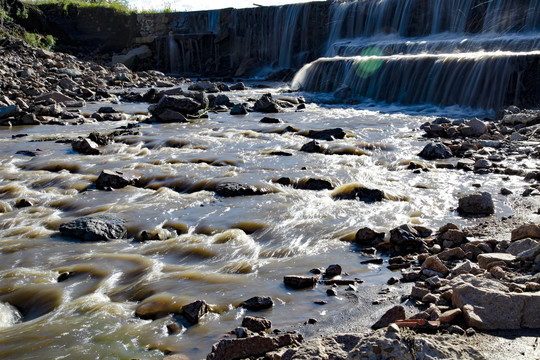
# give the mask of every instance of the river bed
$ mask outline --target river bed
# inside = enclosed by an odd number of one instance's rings
[[[274,308],[253,314],[270,318],[274,328],[286,330],[299,326],[309,319],[330,317],[352,306],[344,289],[339,289],[337,297],[328,297],[322,284],[312,290],[294,291],[283,287],[283,275],[307,275],[309,270],[339,263],[350,276],[364,279],[364,285],[383,284],[394,274],[383,265],[360,265],[367,257],[351,243],[357,230],[366,226],[381,232],[409,222],[435,229],[451,221],[461,227],[476,222],[457,216],[457,197],[479,188],[496,195],[501,187],[518,189],[523,178],[500,175],[483,175],[439,168],[417,156],[427,141],[421,138],[420,125],[439,116],[454,118],[494,115],[470,109],[453,108],[382,106],[377,104],[325,105],[322,95],[281,93],[279,87],[227,93],[235,104],[271,91],[275,98],[305,96],[309,101],[304,111],[289,110],[272,116],[283,121],[277,124],[260,123],[265,114],[252,112],[244,116],[210,112],[208,118],[185,123],[134,125],[134,134],[120,135],[98,155],[75,154],[69,143],[54,140],[73,139],[94,132],[107,133],[132,123],[132,119],[70,126],[57,125],[4,129],[0,132],[2,151],[0,155],[0,281],[0,359],[160,359],[164,352],[179,352],[193,359],[204,358],[221,335],[239,326],[246,311],[236,306],[253,296],[272,296]],[[59,236],[58,225],[76,218],[96,214],[112,215],[127,220],[129,239],[85,244]],[[174,308],[202,298],[213,308],[195,327],[170,316],[155,321],[138,319],[133,313],[141,301],[158,300]],[[341,127],[347,134],[344,139],[325,142],[331,154],[315,154],[298,151],[310,139],[296,132],[284,131],[287,126],[303,131]],[[142,175],[141,186],[108,191],[96,190],[93,183],[103,169],[117,169]],[[333,200],[332,194],[355,183],[383,191],[388,195],[384,201],[369,204],[353,200]],[[269,193],[258,196],[223,198],[214,194],[215,185],[226,182],[250,184]],[[300,182],[311,178],[328,180],[337,190],[312,191],[285,186],[275,182],[284,176]],[[90,113],[104,105],[132,114],[147,110],[148,104],[107,104],[90,104],[84,111]],[[494,196],[497,217],[511,215],[502,195]],[[425,164],[431,171],[414,172],[405,168],[412,160]],[[179,320],[182,333],[169,336],[165,325]],[[21,197],[30,201],[34,206],[19,208],[15,205]],[[77,274],[59,283],[58,275],[69,271]],[[138,241],[144,232],[156,240]],[[528,167],[527,158],[515,166]],[[37,156],[29,156],[19,151],[34,151]],[[320,300],[329,301],[326,305],[313,304]]]

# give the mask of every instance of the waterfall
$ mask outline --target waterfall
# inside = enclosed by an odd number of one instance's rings
[[[220,13],[222,13],[218,10],[209,10],[208,13],[208,29],[207,29],[209,33],[213,33],[215,34],[219,33],[220,27],[219,20],[220,22]]]
[[[345,2],[335,2],[330,6],[329,21],[329,35],[326,43],[325,56],[303,67],[297,74],[293,82],[293,87],[309,91],[332,92],[345,87],[353,97],[406,104],[430,103],[442,105],[461,105],[491,109],[520,101],[515,97],[524,93],[524,79],[532,77],[537,84],[540,80],[540,0],[360,0]],[[537,94],[538,90],[532,89],[527,88]]]
[[[169,69],[170,73],[177,74],[180,72],[180,63],[181,59],[180,55],[180,51],[179,47],[174,38],[174,35],[170,34],[169,33],[168,40],[169,65]]]

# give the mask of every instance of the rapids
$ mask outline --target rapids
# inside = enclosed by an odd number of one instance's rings
[[[224,113],[210,113],[208,118],[185,124],[138,124],[133,128],[137,133],[117,136],[115,142],[103,148],[103,155],[83,155],[73,152],[69,143],[58,141],[87,135],[94,130],[107,134],[130,121],[91,123],[71,127],[47,126],[4,129],[0,134],[2,150],[0,157],[0,253],[0,358],[154,359],[169,351],[180,352],[194,358],[203,358],[221,335],[237,327],[246,311],[236,306],[253,296],[272,296],[275,307],[257,314],[271,319],[273,327],[286,330],[300,327],[308,318],[332,316],[356,304],[354,292],[350,296],[326,297],[324,285],[308,291],[293,291],[283,287],[283,275],[306,274],[311,269],[339,263],[349,275],[365,280],[360,288],[383,283],[393,274],[382,265],[360,265],[365,258],[351,242],[357,229],[367,226],[382,232],[408,222],[434,228],[451,221],[461,226],[472,223],[456,215],[457,196],[474,191],[476,185],[495,195],[503,185],[514,190],[523,182],[519,177],[484,176],[435,168],[432,162],[421,161],[416,155],[425,144],[418,127],[440,115],[452,117],[493,115],[484,111],[467,108],[405,107],[372,104],[368,106],[320,105],[309,103],[303,112],[288,110],[277,115],[283,124],[261,124],[262,113],[234,116]],[[82,243],[61,237],[57,231],[61,223],[90,214],[110,214],[127,220],[130,239],[95,243]],[[139,319],[133,314],[140,302],[157,301],[174,308],[202,298],[213,308],[195,327],[183,323],[180,335],[167,335],[166,325],[174,320],[170,316],[153,321]],[[310,139],[299,134],[283,131],[289,125],[302,131],[340,127],[348,134],[344,139],[327,142],[330,155],[302,153],[298,149]],[[142,187],[128,187],[112,191],[95,190],[93,183],[102,169],[118,169],[142,174]],[[386,191],[386,200],[370,204],[349,200],[333,200],[330,195],[356,183]],[[220,183],[233,181],[267,189],[269,194],[258,196],[219,198],[211,191]],[[337,189],[319,191],[301,190],[274,182],[283,176],[298,180],[313,178],[329,180]],[[275,97],[294,99],[299,94],[283,94],[276,88],[229,93],[234,103],[272,91]],[[135,115],[148,104],[111,104],[116,108]],[[511,214],[501,195],[495,196],[496,217]],[[416,174],[405,167],[412,160],[423,162],[431,171]],[[17,208],[16,203],[23,197],[35,206]],[[69,271],[72,275],[67,281],[57,282],[58,275]],[[535,166],[524,159],[513,166],[524,168]],[[323,101],[322,95],[303,93],[308,99]],[[143,230],[153,240],[140,242]],[[315,300],[328,300],[327,306],[314,305]],[[91,112],[100,104],[89,104],[85,111]],[[293,156],[271,155],[278,150]],[[35,151],[35,157],[19,151]],[[350,319],[366,327],[362,319]]]

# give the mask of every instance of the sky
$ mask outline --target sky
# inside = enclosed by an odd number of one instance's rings
[[[166,8],[170,8],[175,11],[192,11],[218,9],[229,8],[242,8],[255,7],[254,3],[260,5],[266,6],[275,5],[281,5],[293,3],[308,2],[314,0],[128,0],[131,6],[136,8],[139,10],[158,10]]]

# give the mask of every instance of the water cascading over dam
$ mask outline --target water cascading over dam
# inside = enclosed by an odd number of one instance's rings
[[[380,1],[366,0],[350,2],[336,2],[331,5],[329,19],[329,33],[325,56],[303,67],[293,80],[293,87],[307,91],[324,92],[333,92],[339,89],[341,97],[367,98],[390,103],[414,104],[429,103],[446,106],[457,105],[494,109],[511,104],[534,106],[539,104],[540,62],[540,0],[384,0]]]

